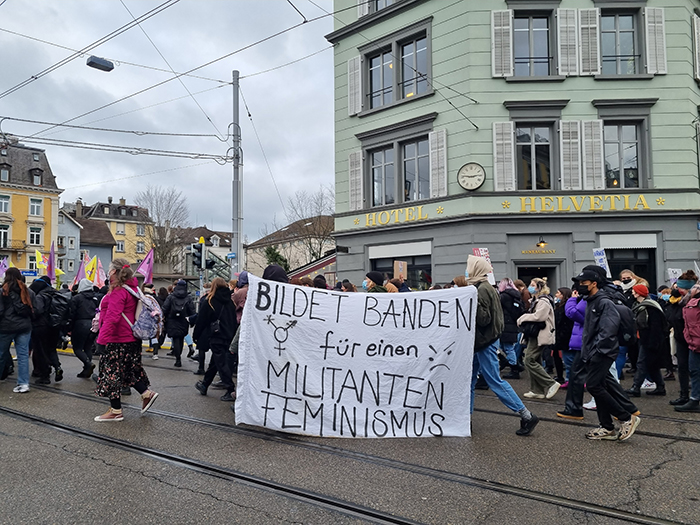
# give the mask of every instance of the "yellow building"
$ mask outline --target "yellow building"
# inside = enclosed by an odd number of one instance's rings
[[[108,197],[106,203],[99,202],[87,207],[80,202],[76,203],[76,216],[82,219],[99,220],[106,223],[116,242],[116,246],[113,248],[112,259],[119,258],[124,258],[131,262],[140,262],[151,248],[149,244],[151,224],[148,210],[139,206],[127,204],[125,199],[121,198],[118,203],[114,203],[112,197]]]
[[[3,136],[0,140],[0,259],[6,256],[17,267],[24,270],[37,270],[35,252],[49,253],[51,242],[57,239],[59,196],[64,191],[58,188],[44,151],[20,144],[15,137]],[[42,274],[46,270],[40,269],[37,273]]]

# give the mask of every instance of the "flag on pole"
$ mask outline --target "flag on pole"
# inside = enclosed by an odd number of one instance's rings
[[[81,260],[78,270],[71,285],[71,287],[76,286],[74,285],[78,284],[81,279],[85,278],[85,261]]]
[[[89,280],[94,283],[97,271],[97,256],[94,256],[85,267],[85,278]]]
[[[144,282],[148,284],[153,282],[154,251],[153,247],[148,253],[144,259],[140,264],[136,270],[136,272],[144,276],[145,280]]]
[[[2,261],[0,261],[0,278],[3,278],[6,271],[9,267],[8,261],[8,257],[4,257]]]
[[[41,252],[37,249],[35,249],[36,266],[39,268],[47,268],[48,260],[48,256],[45,256],[41,254]]]
[[[100,288],[102,288],[105,284],[106,279],[106,275],[104,270],[100,259],[98,257],[97,262],[97,271],[95,279],[94,284]]]
[[[56,280],[56,262],[55,249],[54,242],[52,241],[49,254],[47,264],[46,262],[47,275],[52,283]]]

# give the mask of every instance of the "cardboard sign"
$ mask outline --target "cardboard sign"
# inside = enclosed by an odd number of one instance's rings
[[[402,275],[405,279],[407,276],[407,262],[403,261],[396,261],[395,259],[393,267],[393,277],[394,279],[398,278]]]
[[[473,255],[484,258],[488,261],[491,266],[492,265],[489,253],[488,248],[473,248]],[[496,285],[495,277],[493,270],[487,274],[488,282],[492,285]]]

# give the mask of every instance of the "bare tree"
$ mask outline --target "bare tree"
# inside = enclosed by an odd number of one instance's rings
[[[307,263],[322,257],[332,243],[332,233],[334,229],[334,222],[331,218],[334,212],[335,201],[333,188],[329,185],[321,185],[315,193],[310,193],[304,190],[297,191],[288,201],[286,209],[286,216],[289,224],[298,223],[295,234],[297,237],[296,241],[302,245],[308,257]]]
[[[166,263],[170,264],[177,248],[179,248],[180,241],[172,230],[188,226],[189,212],[185,197],[182,192],[173,187],[165,187],[148,185],[146,189],[135,196],[135,201],[137,205],[148,209],[150,222],[146,229],[150,239],[150,243],[154,248],[155,263]]]

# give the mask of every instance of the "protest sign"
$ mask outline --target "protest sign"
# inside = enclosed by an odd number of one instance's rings
[[[299,434],[326,437],[360,437],[364,438],[454,436],[470,436],[470,391],[477,301],[475,287],[452,288],[438,291],[395,294],[343,293],[265,281],[249,274],[249,288],[241,326],[239,350],[238,389],[235,407],[236,422]]]
[[[672,284],[676,282],[680,277],[680,276],[683,272],[683,270],[681,269],[667,268],[668,281]]]
[[[608,278],[612,278],[609,266],[604,248],[594,248],[593,251],[594,258],[596,265],[602,268],[606,271],[606,275]]]
[[[401,261],[395,260],[393,264],[393,278],[396,279],[400,278],[400,276],[407,277],[407,261]]]
[[[485,258],[492,267],[492,263],[490,257],[488,248],[473,248],[473,255],[480,257]],[[496,285],[495,276],[492,269],[487,275],[488,282],[492,285]]]

